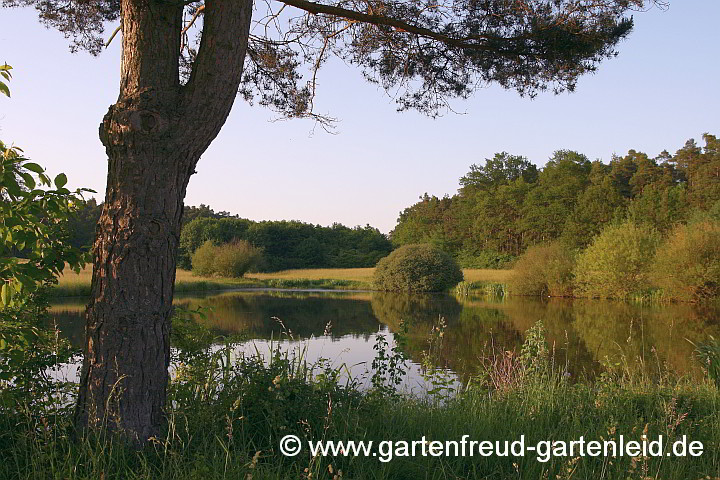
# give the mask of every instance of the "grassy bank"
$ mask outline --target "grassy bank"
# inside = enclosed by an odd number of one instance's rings
[[[178,269],[176,273],[175,292],[208,291],[263,286],[264,284],[256,279],[248,278],[240,278],[238,279],[195,276],[189,271]],[[92,276],[92,266],[88,265],[78,274],[68,270],[58,279],[58,284],[50,290],[50,295],[55,297],[78,296],[88,297],[90,294],[90,288]]]
[[[376,353],[365,379],[347,380],[343,368],[323,359],[309,366],[303,345],[289,352],[236,357],[229,363],[231,344],[213,346],[213,334],[190,317],[177,316],[173,319],[172,344],[173,379],[169,385],[165,427],[142,448],[133,447],[108,434],[86,436],[72,430],[72,408],[76,387],[55,383],[42,375],[28,376],[30,364],[19,364],[13,374],[24,381],[16,384],[0,379],[0,476],[4,480],[58,479],[67,480],[129,480],[312,479],[399,480],[520,479],[717,480],[720,476],[720,395],[716,382],[679,377],[660,365],[654,374],[610,364],[596,380],[570,379],[552,358],[541,321],[529,330],[519,352],[480,351],[482,368],[462,387],[452,387],[444,370],[432,370],[443,335],[428,336],[426,380],[432,387],[421,397],[412,397],[395,391],[395,379],[405,376],[407,359],[401,349],[393,349],[379,336],[374,347]],[[664,441],[645,454],[616,449],[617,455],[581,455],[578,444],[570,450],[570,441],[625,443],[657,442],[661,435]],[[342,451],[312,454],[308,441],[365,441],[370,454],[353,453],[347,442]],[[673,454],[673,444],[682,440],[702,443],[700,456]],[[289,434],[298,437],[301,447],[297,456],[287,456],[280,452],[281,441]],[[467,441],[489,442],[496,453],[481,455],[478,444],[462,456],[460,446],[464,435]],[[50,335],[47,343],[36,345],[37,354],[57,352],[57,337]],[[523,439],[525,446],[540,449],[514,453],[510,444]],[[707,364],[711,372],[717,372],[718,352],[715,346]],[[554,440],[565,442],[565,447],[551,444]],[[56,355],[46,359],[57,363]]]
[[[351,268],[347,269],[306,269],[288,270],[270,273],[248,273],[244,278],[228,278],[195,276],[190,271],[178,269],[176,273],[175,292],[208,291],[241,288],[311,288],[344,289],[371,289],[374,268]],[[68,271],[61,276],[57,285],[51,291],[51,295],[58,297],[71,296],[89,296],[92,273],[92,267],[88,266],[78,274]],[[512,270],[465,269],[463,273],[467,282],[472,282],[473,288],[479,291],[489,284],[503,284],[510,276]]]
[[[679,480],[716,478],[720,477],[720,397],[715,385],[678,380],[656,382],[643,379],[607,376],[599,384],[569,383],[556,376],[530,377],[500,390],[477,385],[445,403],[401,397],[380,391],[362,392],[353,387],[335,386],[331,376],[310,376],[294,362],[277,361],[269,366],[248,358],[231,368],[200,378],[188,373],[173,383],[170,394],[169,427],[146,448],[138,451],[105,437],[71,441],[70,413],[61,411],[58,416],[45,416],[21,412],[0,415],[0,478],[9,480],[52,479],[179,479],[357,479],[415,480],[420,479],[675,479]],[[419,443],[415,455],[381,445],[381,442],[460,441],[464,435],[475,441],[512,442],[524,436],[526,446],[554,440],[619,440],[643,442],[645,433],[651,442],[661,435],[666,439],[661,456],[580,457],[578,450],[539,461],[545,455],[527,451],[526,455],[422,456]],[[374,441],[376,456],[310,455],[308,440]],[[667,457],[671,444],[684,437],[704,443],[702,456]],[[299,455],[290,458],[279,453],[280,439],[289,434],[298,436],[305,445]]]

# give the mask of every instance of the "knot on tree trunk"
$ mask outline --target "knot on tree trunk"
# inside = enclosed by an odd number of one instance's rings
[[[157,142],[161,141],[166,137],[173,123],[173,118],[178,115],[173,113],[176,107],[176,98],[177,92],[161,92],[148,89],[133,95],[119,99],[117,103],[111,106],[106,114],[100,127],[100,139],[106,147],[126,145],[136,142],[142,142],[150,140]]]

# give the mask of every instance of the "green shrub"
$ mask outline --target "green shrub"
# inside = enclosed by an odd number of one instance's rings
[[[630,222],[614,225],[609,225],[596,237],[588,248],[578,256],[575,272],[575,292],[581,296],[605,298],[625,298],[632,293],[645,292],[650,286],[648,272],[660,239],[659,234],[651,227]]]
[[[23,157],[21,148],[7,146],[0,140],[0,418],[8,418],[17,413],[29,414],[29,424],[50,417],[63,406],[66,385],[52,371],[58,364],[68,361],[76,352],[55,328],[49,328],[47,288],[57,283],[57,277],[67,268],[79,272],[90,256],[72,245],[66,228],[82,199],[83,188],[72,192],[66,188],[67,178],[62,172],[52,180],[41,166]]]
[[[519,295],[572,296],[572,285],[574,262],[574,255],[563,245],[559,241],[549,244],[530,247],[519,259],[516,263],[509,281],[512,293]]]
[[[195,250],[191,257],[192,271],[195,275],[204,276],[211,276],[214,272],[214,254],[216,250],[216,247],[210,239]]]
[[[671,232],[668,237],[658,248],[651,270],[651,279],[653,284],[663,290],[663,295],[669,298],[686,301],[699,301],[714,298],[720,295],[720,222],[710,219],[706,219],[686,225],[678,225]]]
[[[539,376],[548,374],[550,369],[549,359],[550,355],[548,345],[546,339],[547,332],[542,320],[538,320],[533,326],[525,332],[525,339],[522,345],[519,358],[520,363],[523,369],[526,374]]]
[[[262,250],[253,246],[245,240],[238,240],[220,245],[215,245],[209,240],[196,249],[192,256],[192,265],[193,273],[203,276],[241,277],[252,268],[257,266],[262,260]]]
[[[236,239],[244,238],[252,222],[246,219],[232,218],[213,218],[202,217],[194,219],[183,226],[181,232],[178,256],[178,268],[191,269],[191,258],[196,249],[203,245],[207,240],[211,240],[218,245],[231,242]]]
[[[428,292],[446,290],[453,287],[463,279],[462,271],[449,255],[426,244],[411,244],[400,247],[378,262],[373,279],[374,287],[380,290],[389,291]]]

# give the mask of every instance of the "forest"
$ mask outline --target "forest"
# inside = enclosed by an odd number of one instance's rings
[[[216,244],[224,244],[238,240],[245,240],[262,251],[263,262],[257,266],[264,271],[273,271],[304,268],[345,268],[372,267],[393,249],[389,239],[375,228],[370,226],[349,228],[338,223],[328,227],[297,221],[251,221],[225,211],[216,212],[207,205],[185,207],[179,247],[178,268],[191,269],[191,254],[205,242],[210,241]],[[100,216],[102,204],[98,205],[94,199],[89,199],[69,220],[67,226],[70,243],[77,248],[88,249],[92,243],[96,224]]]
[[[718,216],[720,212],[720,144],[714,135],[704,134],[702,147],[691,139],[673,154],[664,151],[654,158],[640,151],[630,150],[625,156],[614,156],[607,165],[600,160],[591,161],[583,153],[558,149],[542,168],[535,167],[538,160],[502,152],[482,164],[473,164],[461,179],[458,194],[441,198],[426,194],[400,214],[397,225],[390,235],[394,246],[416,243],[430,243],[450,253],[466,268],[501,268],[509,266],[531,246],[559,241],[571,250],[580,250],[589,245],[607,225],[628,221],[665,234],[675,225],[701,215]]]
[[[664,151],[654,158],[633,149],[623,156],[614,156],[607,165],[600,160],[591,161],[583,153],[558,149],[542,168],[526,157],[502,152],[480,164],[470,164],[469,172],[459,180],[460,186],[457,194],[440,198],[425,193],[417,203],[401,212],[396,226],[388,238],[372,226],[350,228],[337,223],[327,227],[296,221],[251,221],[225,211],[216,212],[207,205],[185,207],[178,254],[180,268],[191,269],[191,254],[206,241],[221,244],[237,240],[246,240],[263,251],[262,271],[273,271],[298,268],[340,268],[371,267],[394,248],[407,244],[428,243],[451,254],[463,268],[508,268],[530,247],[559,241],[570,250],[578,251],[588,246],[607,225],[626,221],[647,227],[662,235],[676,225],[702,215],[720,216],[720,143],[715,135],[704,134],[702,147],[692,138],[673,154]],[[70,243],[79,248],[90,248],[102,206],[91,198],[70,219],[68,225]]]

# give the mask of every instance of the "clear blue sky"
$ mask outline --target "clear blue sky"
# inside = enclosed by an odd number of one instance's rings
[[[720,63],[718,59],[720,0],[671,0],[670,10],[635,14],[636,29],[620,47],[620,56],[602,63],[597,74],[580,79],[576,93],[557,96],[548,93],[532,100],[494,86],[480,90],[471,100],[453,103],[460,115],[452,114],[433,120],[414,113],[396,113],[393,101],[383,91],[363,81],[359,72],[339,62],[330,63],[319,76],[318,111],[340,118],[336,135],[327,134],[308,121],[275,121],[274,113],[238,100],[222,132],[202,158],[189,186],[186,205],[205,204],[252,219],[294,219],[327,225],[337,221],[349,226],[371,224],[386,233],[394,227],[399,211],[415,202],[425,192],[440,196],[457,192],[458,180],[470,166],[502,150],[525,156],[541,167],[555,149],[572,149],[605,161],[632,148],[655,156],[664,149],[675,151],[690,137],[699,140],[704,132],[720,134]],[[66,172],[71,186],[97,189],[99,199],[103,199],[107,166],[104,151],[97,137],[98,126],[109,105],[117,99],[119,82],[119,38],[98,59],[83,53],[69,54],[68,43],[60,33],[40,26],[32,9],[0,10],[0,60],[13,65],[12,99],[0,98],[0,140],[22,147],[27,155],[53,173]]]

